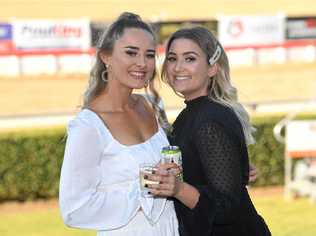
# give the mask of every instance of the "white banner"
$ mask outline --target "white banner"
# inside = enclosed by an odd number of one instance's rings
[[[85,19],[79,19],[77,20],[66,20],[62,21],[54,20],[17,20],[13,22],[13,40],[15,44],[18,49],[90,49],[90,25],[89,20]]]
[[[273,16],[223,16],[219,17],[218,34],[220,42],[226,47],[235,46],[265,45],[269,44],[280,43],[284,42],[285,36],[285,17],[282,15],[277,15]]]
[[[316,152],[316,120],[312,120],[306,121],[293,121],[289,122],[286,128],[286,148],[288,152],[297,152],[312,151]]]

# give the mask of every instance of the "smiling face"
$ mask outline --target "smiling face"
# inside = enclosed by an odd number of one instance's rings
[[[155,45],[153,37],[150,33],[142,29],[134,28],[128,28],[124,30],[122,37],[115,41],[112,53],[110,55],[104,52],[100,54],[102,60],[108,67],[108,75],[109,83],[115,83],[119,82],[120,85],[133,89],[139,89],[144,87],[145,85],[153,76],[155,68]]]
[[[198,97],[208,94],[208,86],[211,78],[216,72],[216,63],[214,66],[210,66],[207,62],[206,54],[202,50],[195,42],[189,39],[183,38],[179,38],[174,40],[171,44],[166,57],[165,69],[169,84],[174,90],[184,95],[186,100],[191,100]]]

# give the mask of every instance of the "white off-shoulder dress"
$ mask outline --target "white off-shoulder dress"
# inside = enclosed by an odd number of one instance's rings
[[[164,198],[146,198],[141,196],[139,182],[139,164],[144,163],[158,163],[160,159],[160,151],[162,147],[168,145],[167,137],[161,127],[153,136],[143,143],[128,146],[120,143],[113,137],[99,116],[91,110],[83,109],[68,125],[68,134],[61,173],[59,199],[61,214],[66,225],[72,227],[98,230],[97,236],[116,236],[120,235],[129,236],[178,236],[178,223],[175,212],[173,202]]]

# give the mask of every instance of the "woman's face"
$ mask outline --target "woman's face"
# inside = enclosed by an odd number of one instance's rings
[[[136,28],[129,28],[124,30],[123,36],[116,41],[111,55],[107,55],[106,53],[101,53],[101,58],[104,63],[108,66],[108,75],[109,83],[115,83],[119,82],[119,84],[132,89],[138,89],[143,88],[148,81],[152,78],[155,68],[155,45],[153,37],[150,33],[144,30]]]
[[[171,44],[168,52],[166,56],[166,73],[170,86],[176,91],[184,95],[186,100],[191,100],[200,96],[207,95],[208,93],[208,86],[210,79],[208,79],[214,75],[214,68],[210,66],[207,62],[206,54],[202,50],[195,42],[190,39],[180,38],[174,40]]]

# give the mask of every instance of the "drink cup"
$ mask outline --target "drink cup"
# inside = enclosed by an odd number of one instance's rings
[[[156,171],[157,169],[154,164],[150,163],[144,163],[139,166],[140,179],[140,185],[141,195],[144,197],[153,197],[153,195],[152,195],[147,187],[145,187],[146,185],[155,184],[159,184],[159,182],[158,181],[154,181],[146,179],[145,176],[149,174],[153,174],[153,171]]]

